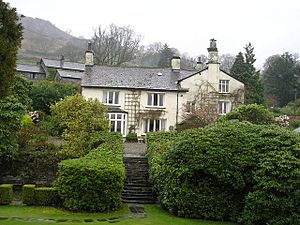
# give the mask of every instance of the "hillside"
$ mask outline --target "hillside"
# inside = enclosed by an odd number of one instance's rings
[[[66,58],[71,58],[71,60],[78,61],[81,59],[84,52],[87,40],[77,38],[61,30],[54,25],[50,22],[37,18],[28,17],[24,17],[20,20],[24,28],[23,32],[23,36],[22,47],[19,51],[18,59],[23,60],[35,60],[41,57],[56,57],[62,54],[66,56]]]

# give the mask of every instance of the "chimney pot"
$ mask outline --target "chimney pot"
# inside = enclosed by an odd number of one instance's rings
[[[85,66],[93,66],[94,64],[94,51],[93,53],[91,42],[88,42],[87,51],[86,49],[85,56]]]

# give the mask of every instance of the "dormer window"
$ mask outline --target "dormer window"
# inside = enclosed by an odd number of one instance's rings
[[[103,91],[103,98],[102,103],[103,103],[107,105],[119,105],[119,92],[115,91]]]
[[[229,93],[229,80],[219,80],[219,93]]]
[[[164,105],[164,101],[165,93],[148,93],[148,100],[147,105],[153,107],[163,107]]]

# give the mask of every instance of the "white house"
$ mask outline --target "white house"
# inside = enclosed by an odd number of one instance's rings
[[[243,95],[244,85],[219,68],[218,57],[218,53],[215,41],[212,38],[209,50],[209,60],[207,64],[207,68],[200,70],[182,70],[180,67],[180,57],[173,57],[171,61],[171,68],[141,68],[96,66],[93,62],[93,53],[90,43],[86,52],[86,59],[85,70],[81,81],[82,95],[87,99],[96,97],[99,101],[108,106],[109,118],[111,122],[111,130],[120,132],[125,136],[130,132],[136,132],[139,136],[151,131],[166,130],[171,130],[175,129],[177,123],[182,121],[186,112],[185,108],[187,104],[197,104],[196,102],[199,91],[210,93],[211,101],[215,102],[216,110],[221,114],[227,113],[236,105],[243,103]]]

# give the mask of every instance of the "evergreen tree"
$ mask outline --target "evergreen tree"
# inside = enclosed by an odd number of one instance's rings
[[[19,19],[15,8],[11,8],[8,3],[6,3],[0,0],[0,99],[2,99],[8,95],[9,88],[13,81],[15,73],[16,61],[17,52],[22,40],[22,27],[19,21]]]
[[[170,67],[170,61],[174,54],[174,53],[170,47],[166,44],[162,47],[164,48],[160,51],[160,56],[158,64],[158,67]]]
[[[260,72],[256,70],[254,64],[256,60],[255,58],[254,49],[251,44],[250,42],[249,44],[244,47],[245,51],[245,52],[244,56],[240,51],[239,53],[236,57],[236,59],[230,71],[233,77],[244,83],[245,87],[245,103],[248,104],[254,104],[252,103],[263,104],[264,102],[264,93],[263,84],[260,78]]]

